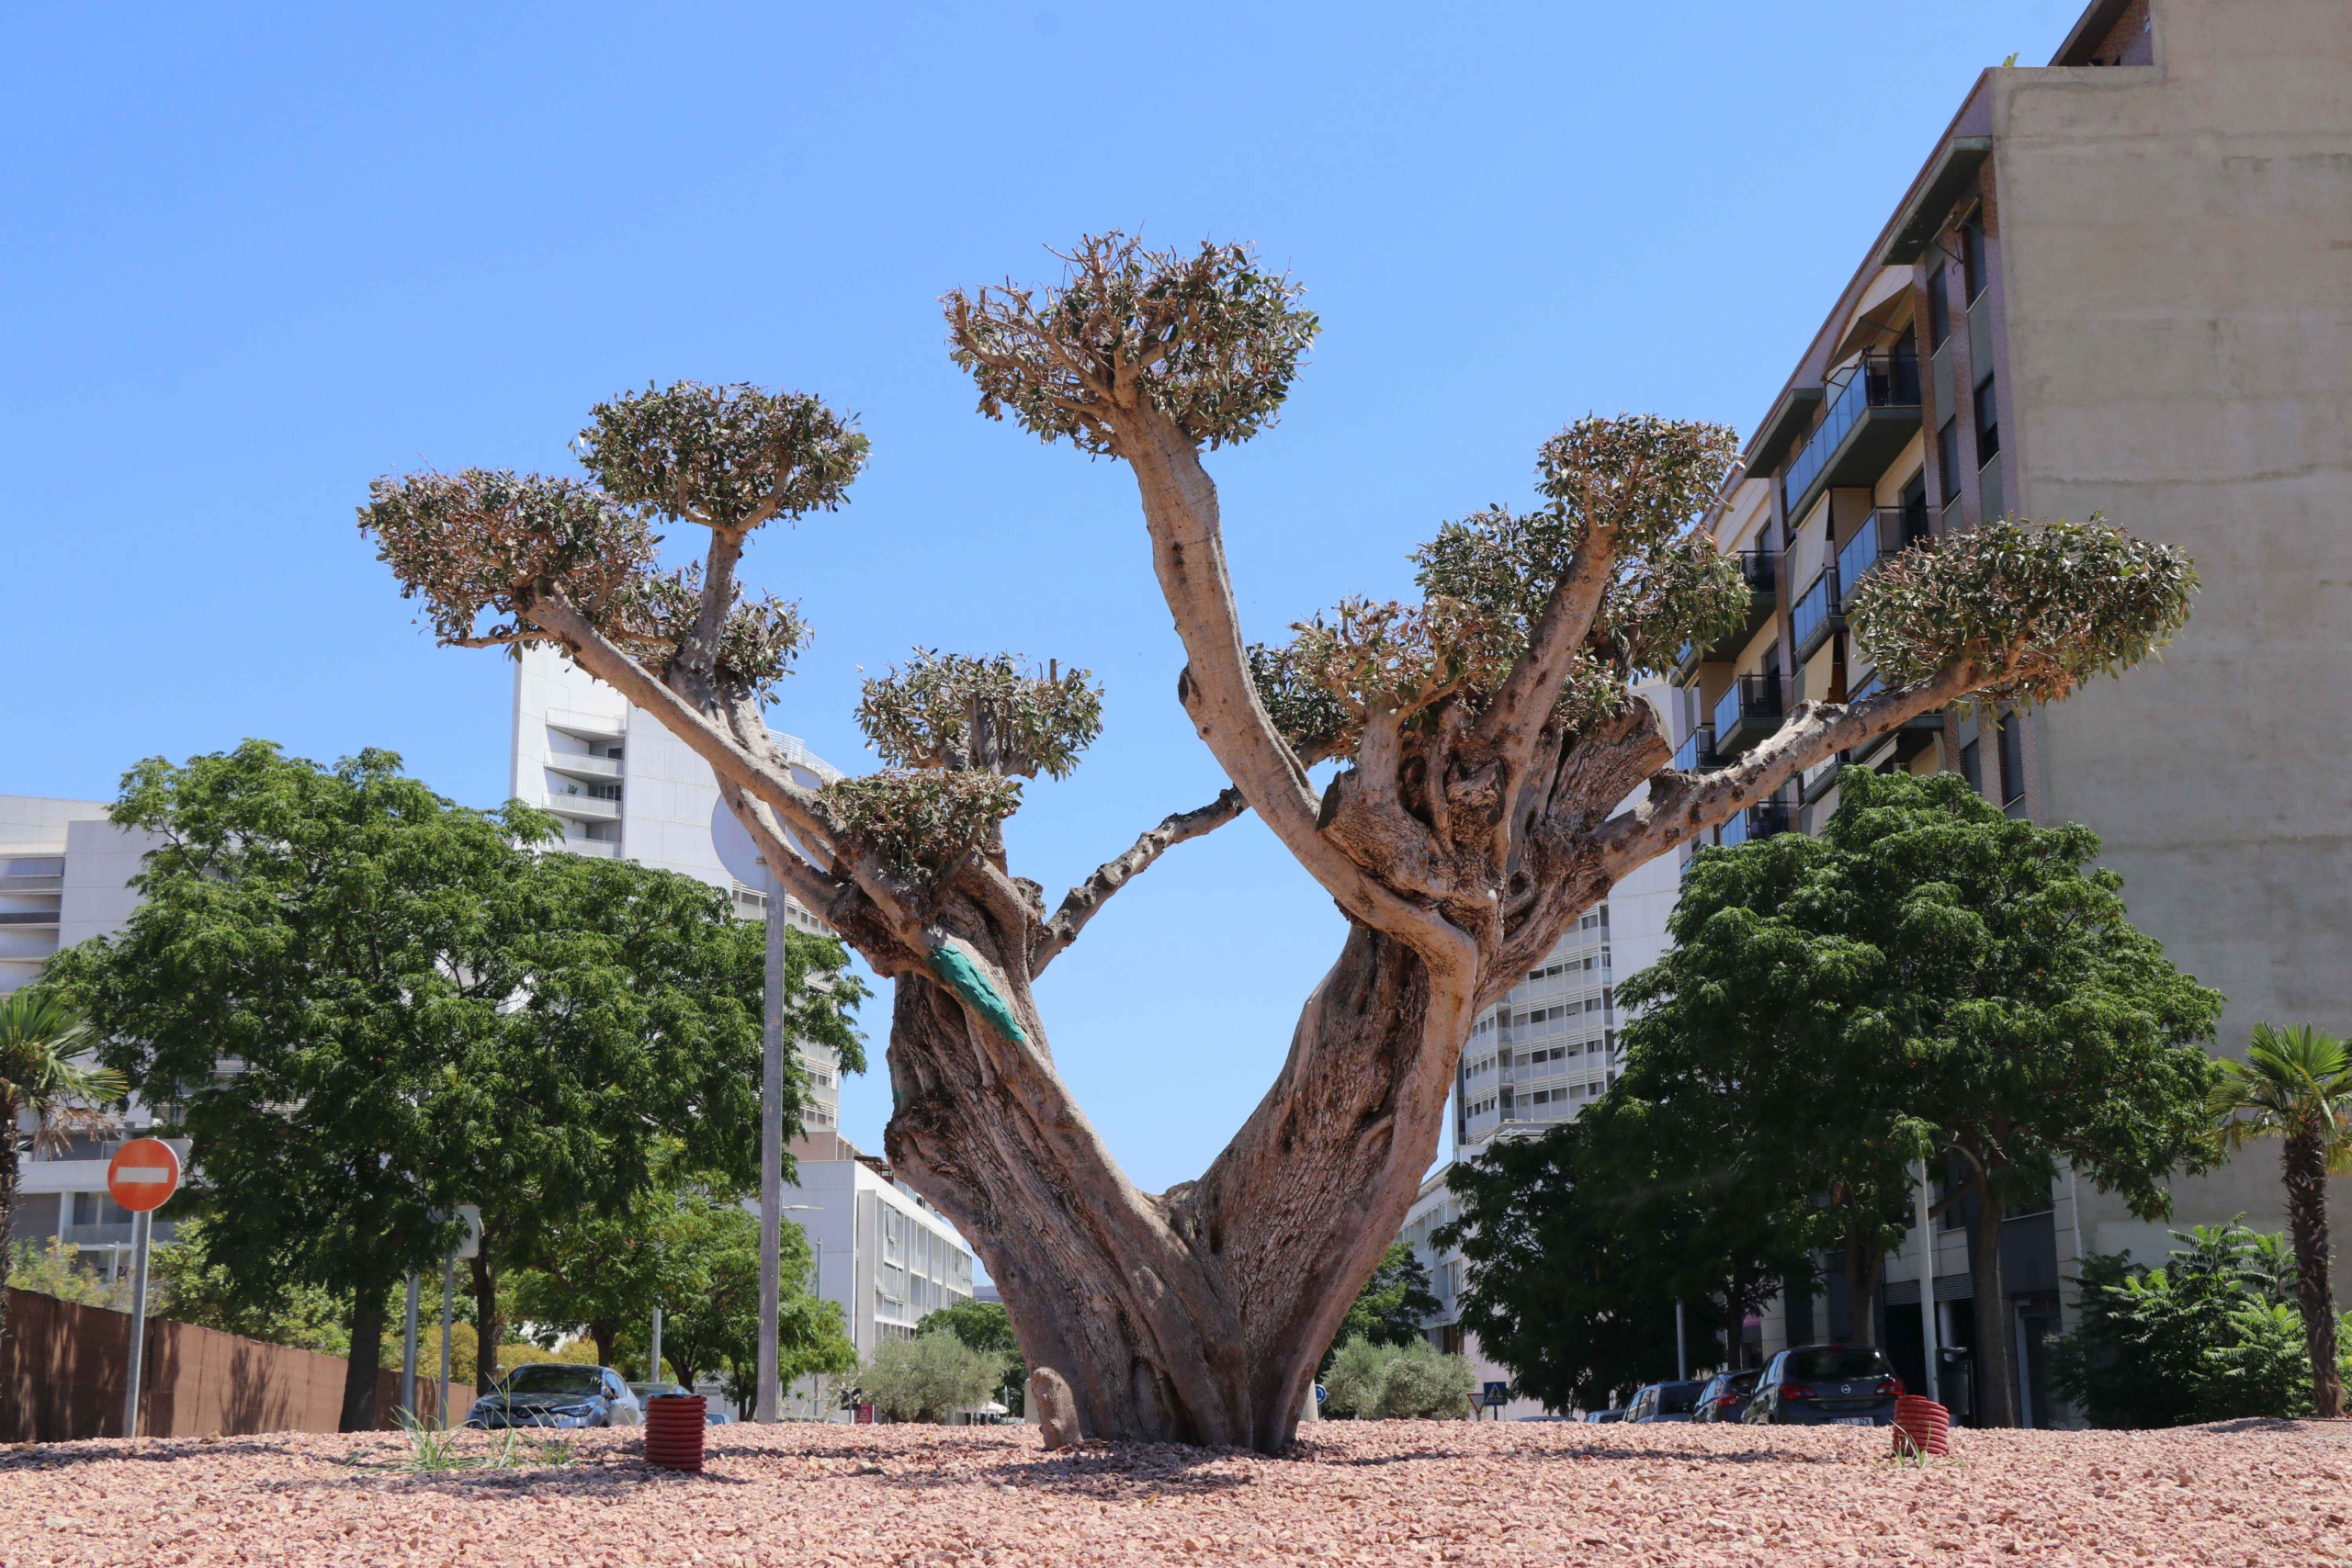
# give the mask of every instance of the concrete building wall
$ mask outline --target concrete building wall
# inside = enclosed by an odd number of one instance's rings
[[[2156,663],[2089,687],[2039,719],[2043,820],[2082,820],[2099,831],[2137,925],[2161,939],[2173,961],[2229,997],[2218,1047],[2240,1055],[2257,1020],[2352,1031],[2345,973],[2352,935],[2352,6],[2342,0],[2156,0],[2151,64],[1991,73],[1993,208],[2006,299],[2009,441],[2020,511],[2041,519],[2106,512],[2134,533],[2182,546],[2204,580],[2187,628]],[[2245,1214],[2265,1230],[2285,1225],[2275,1149],[2257,1145],[2213,1176],[2179,1181],[2176,1225]],[[2164,1231],[2085,1188],[2086,1247],[2161,1258]],[[2341,1249],[2337,1289],[2352,1288],[2352,1249]]]

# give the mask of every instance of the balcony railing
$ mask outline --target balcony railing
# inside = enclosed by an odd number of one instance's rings
[[[1830,634],[1844,626],[1837,568],[1826,568],[1799,599],[1792,613],[1792,633],[1797,660],[1808,658]]]
[[[1841,592],[1849,595],[1872,567],[1927,537],[1928,530],[1924,508],[1884,507],[1876,509],[1860,532],[1838,552],[1838,579]]]
[[[1781,796],[1776,795],[1751,806],[1722,825],[1718,841],[1725,848],[1790,831],[1793,814],[1789,802]]]
[[[1686,773],[1709,770],[1716,765],[1713,727],[1710,723],[1695,726],[1675,751],[1672,767]]]
[[[1871,410],[1907,410],[1915,424],[1920,400],[1918,364],[1915,349],[1871,353],[1830,378],[1825,387],[1826,407],[1822,421],[1783,472],[1782,488],[1783,511],[1793,526],[1803,506],[1808,502],[1816,481],[1837,477],[1828,472],[1854,432],[1867,424]]]
[[[1713,718],[1717,757],[1727,760],[1769,735],[1779,724],[1783,714],[1779,672],[1770,671],[1737,676],[1716,705]]]
[[[558,751],[548,753],[545,765],[550,770],[576,776],[619,779],[624,773],[624,761],[620,759]]]

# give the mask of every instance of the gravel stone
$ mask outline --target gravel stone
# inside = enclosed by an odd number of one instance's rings
[[[380,1434],[99,1441],[0,1450],[0,1566],[140,1564],[604,1565],[962,1564],[1069,1568],[1132,1564],[2226,1564],[2235,1568],[2352,1562],[2352,1424],[2280,1421],[2143,1433],[1955,1432],[1953,1456],[1921,1466],[1893,1463],[1883,1430],[1434,1422],[1323,1423],[1287,1456],[1095,1441],[1048,1455],[1033,1429],[796,1425],[713,1427],[701,1476],[650,1470],[636,1432],[584,1434],[567,1465],[413,1474],[385,1467],[405,1446]],[[477,1433],[460,1446],[486,1453],[492,1439]]]

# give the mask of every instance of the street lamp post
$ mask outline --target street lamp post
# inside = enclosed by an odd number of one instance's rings
[[[771,865],[767,877],[761,1130],[760,1213],[760,1265],[754,1420],[768,1425],[778,1420],[780,1247],[783,1218],[782,1184],[786,942],[785,893],[782,879]]]

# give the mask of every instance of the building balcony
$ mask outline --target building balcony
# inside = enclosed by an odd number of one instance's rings
[[[1938,708],[1909,717],[1893,732],[1894,739],[1894,761],[1900,766],[1937,742],[1943,731],[1943,714]],[[1880,673],[1873,669],[1851,688],[1847,701],[1856,704],[1877,693],[1883,687]],[[1878,742],[1873,739],[1843,754],[1848,761],[1860,761],[1863,752],[1876,750]]]
[[[597,822],[617,821],[622,812],[618,800],[604,799],[585,794],[562,793],[551,795],[545,808],[556,814]]]
[[[1723,761],[1728,761],[1776,730],[1783,716],[1780,676],[1776,671],[1736,676],[1714,707],[1713,730],[1716,756]]]
[[[1753,549],[1736,552],[1741,575],[1749,591],[1748,611],[1740,627],[1711,645],[1686,643],[1679,650],[1673,674],[1676,684],[1689,684],[1701,664],[1736,657],[1770,617],[1775,610],[1778,575],[1776,556],[1769,550]]]
[[[1751,806],[1724,823],[1719,831],[1718,843],[1727,848],[1753,840],[1758,840],[1792,830],[1794,813],[1789,800],[1777,795]]]
[[[1871,353],[1826,381],[1824,418],[1783,471],[1781,485],[1785,516],[1793,526],[1825,489],[1872,484],[1920,427],[1920,379],[1916,350]]]
[[[621,759],[565,752],[553,752],[548,756],[544,765],[550,771],[570,776],[595,780],[618,779],[624,775],[624,764]]]
[[[0,911],[0,927],[17,929],[57,929],[61,921],[60,910],[15,910]]]
[[[1671,764],[1674,769],[1686,773],[1697,773],[1713,768],[1716,764],[1713,728],[1710,723],[1695,727],[1677,749]]]
[[[620,846],[616,840],[594,840],[567,837],[561,842],[560,848],[566,852],[594,858],[616,859],[619,857]]]
[[[1832,635],[1845,627],[1837,567],[1825,568],[1797,601],[1792,611],[1792,637],[1795,658],[1801,662],[1808,658]]]
[[[1925,505],[1915,510],[1899,507],[1876,508],[1860,531],[1837,554],[1837,578],[1841,592],[1849,595],[1871,568],[1929,536]]]

